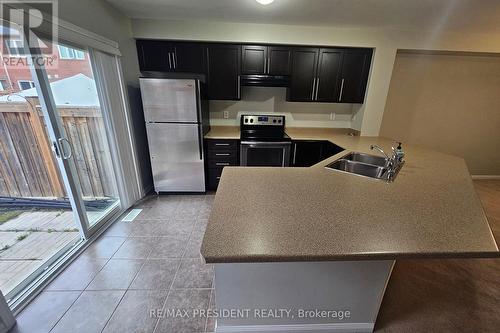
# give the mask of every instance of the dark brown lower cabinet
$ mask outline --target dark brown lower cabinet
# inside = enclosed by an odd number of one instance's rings
[[[223,168],[227,166],[239,166],[239,151],[238,140],[222,139],[206,139],[206,166],[207,190],[212,191],[216,191],[219,183]]]
[[[340,147],[329,141],[323,140],[296,140],[292,142],[291,166],[296,167],[309,167],[343,151],[344,149]]]

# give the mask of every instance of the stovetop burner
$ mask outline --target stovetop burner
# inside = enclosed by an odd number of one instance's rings
[[[291,141],[290,137],[285,132],[285,116],[267,115],[242,115],[240,123],[240,132],[241,140],[264,141]]]

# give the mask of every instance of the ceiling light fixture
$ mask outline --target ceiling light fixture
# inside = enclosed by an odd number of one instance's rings
[[[273,2],[275,1],[273,0],[256,0],[259,4],[263,5],[267,5],[272,3]]]

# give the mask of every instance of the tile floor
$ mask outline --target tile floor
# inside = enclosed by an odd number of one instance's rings
[[[214,321],[203,318],[172,318],[150,315],[150,310],[179,308],[186,309],[208,309],[213,292],[213,267],[204,263],[200,255],[200,248],[214,195],[187,195],[152,197],[137,206],[144,209],[133,222],[117,222],[112,226],[40,294],[17,318],[18,323],[13,332],[19,333],[66,332],[76,333],[109,332],[146,333],[150,332],[173,333],[187,332],[193,333],[214,331]]]

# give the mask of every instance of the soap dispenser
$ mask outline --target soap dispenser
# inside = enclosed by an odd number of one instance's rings
[[[397,148],[393,149],[395,158],[396,158],[398,162],[400,162],[404,159],[405,155],[405,153],[402,147],[402,143],[401,142],[397,142],[398,144]]]

